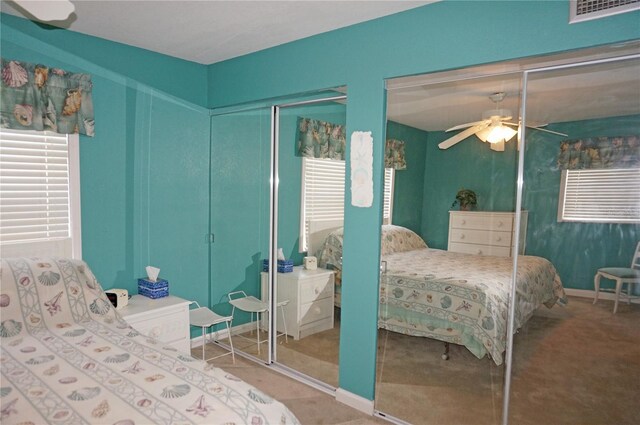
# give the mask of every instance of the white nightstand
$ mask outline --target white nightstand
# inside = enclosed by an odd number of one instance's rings
[[[306,336],[329,329],[334,328],[334,272],[326,269],[307,270],[297,265],[292,273],[278,273],[277,294],[277,301],[289,300],[289,304],[284,307],[284,314],[288,334],[297,340]],[[267,273],[261,272],[262,299],[267,300],[267,286],[268,278]],[[277,332],[283,332],[284,328],[281,315],[277,313]]]
[[[133,295],[130,299],[128,305],[118,311],[129,324],[141,333],[157,339],[185,353],[190,353],[190,336],[189,309],[190,301],[171,295],[157,299],[148,298],[141,295]]]

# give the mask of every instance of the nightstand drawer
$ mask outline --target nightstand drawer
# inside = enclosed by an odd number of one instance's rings
[[[333,297],[329,297],[324,299],[301,305],[300,308],[300,326],[326,318],[330,318],[333,314]]]
[[[321,276],[310,278],[300,282],[300,303],[304,304],[331,296],[333,292],[333,274],[326,274]]]
[[[159,340],[163,342],[171,342],[183,338],[188,325],[189,324],[184,322],[184,314],[181,310],[180,312],[165,314],[159,317],[150,319],[146,318],[138,322],[134,320],[127,320],[129,324],[141,333]]]
[[[511,232],[510,232],[464,229],[458,229],[452,228],[450,233],[451,243],[460,242],[474,244],[481,244],[510,247],[511,243]]]

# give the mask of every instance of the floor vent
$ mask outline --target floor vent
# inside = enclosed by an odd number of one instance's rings
[[[640,0],[570,0],[570,17],[569,22],[572,23],[595,19],[640,9]]]

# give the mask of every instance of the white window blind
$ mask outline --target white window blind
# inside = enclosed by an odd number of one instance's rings
[[[22,243],[32,243],[30,248],[25,248],[27,253],[46,253],[43,249],[47,241],[56,241],[54,251],[46,251],[52,255],[72,255],[71,241],[72,235],[72,204],[70,184],[69,136],[48,132],[20,131],[1,129],[0,134],[0,242],[3,246],[3,251],[15,252],[12,246]]]
[[[394,179],[394,168],[385,168],[384,181],[383,213],[383,224],[391,224],[393,208]]]
[[[559,221],[618,223],[629,223],[640,222],[640,173],[640,169],[592,169],[588,170],[563,170],[558,216]]]
[[[302,212],[301,223],[304,227],[302,228],[300,246],[303,251],[308,250],[309,222],[343,220],[344,214],[344,193],[345,171],[345,161],[309,158],[303,158],[302,185]]]
[[[301,251],[308,250],[309,224],[312,220],[314,222],[344,220],[345,161],[309,158],[303,158],[302,175],[301,231],[300,240]],[[391,224],[393,196],[393,187],[394,169],[385,169],[384,205],[383,222],[387,224]]]

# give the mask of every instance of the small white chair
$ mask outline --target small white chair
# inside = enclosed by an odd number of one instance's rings
[[[236,308],[251,313],[251,321],[253,321],[253,315],[256,314],[256,321],[257,339],[258,353],[260,353],[260,347],[262,342],[260,338],[260,324],[261,314],[267,312],[269,308],[268,303],[260,300],[253,296],[249,296],[243,291],[235,291],[228,294],[229,303],[233,306],[231,318],[233,319]],[[284,332],[279,334],[276,333],[276,337],[284,335],[287,343],[288,339],[284,309],[284,308],[289,302],[289,300],[285,300],[277,303],[277,307],[280,307],[283,321]]]
[[[627,300],[629,304],[632,297],[632,288],[633,284],[640,283],[640,241],[636,247],[636,248],[630,268],[620,267],[613,267],[599,268],[594,278],[595,296],[593,304],[597,302],[600,289],[600,280],[602,277],[616,281],[615,291],[615,302],[613,311],[614,315],[617,311],[621,291],[623,284],[627,283]],[[613,290],[601,289],[604,291],[611,291]]]
[[[235,356],[233,344],[231,337],[230,325],[232,320],[232,316],[221,316],[215,313],[206,307],[202,307],[195,301],[190,302],[198,307],[189,311],[190,325],[202,328],[202,360],[209,361],[226,355],[231,354],[233,363],[235,364]],[[225,323],[227,331],[227,335],[229,342],[230,352],[226,353],[206,359],[205,358],[206,333],[206,329],[212,326],[221,323]],[[209,333],[209,340],[213,337]]]

